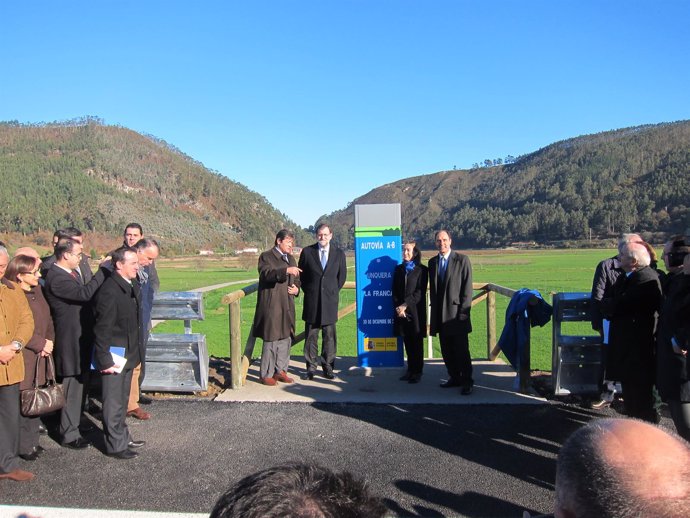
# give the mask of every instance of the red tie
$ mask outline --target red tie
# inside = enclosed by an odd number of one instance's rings
[[[73,277],[75,280],[79,280],[79,278],[77,272],[74,270],[73,269],[70,273]]]

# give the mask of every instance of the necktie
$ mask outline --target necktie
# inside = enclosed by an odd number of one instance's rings
[[[439,275],[440,280],[443,282],[446,273],[447,261],[445,257],[441,256],[440,260]]]
[[[282,258],[285,262],[289,264],[289,260],[288,259],[287,254],[282,254]]]
[[[321,249],[321,265],[324,270],[326,267],[327,262],[326,251],[325,249]]]
[[[70,273],[72,277],[76,280],[79,280],[79,276],[76,270],[72,270]]]
[[[144,284],[148,282],[149,275],[148,274],[144,269],[140,269],[138,272],[138,276],[140,284]]]

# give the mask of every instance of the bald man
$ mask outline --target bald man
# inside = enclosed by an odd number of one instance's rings
[[[627,419],[597,419],[579,429],[569,437],[560,451],[557,464],[555,518],[582,518],[586,517],[607,518],[649,517],[662,518],[686,517],[690,515],[690,447],[687,442],[666,432],[660,428],[642,421]]]

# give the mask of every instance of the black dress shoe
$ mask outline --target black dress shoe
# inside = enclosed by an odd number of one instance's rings
[[[111,453],[106,454],[110,457],[123,460],[126,460],[134,458],[138,456],[138,453],[129,449],[125,449],[125,450],[119,452]]]
[[[461,391],[461,395],[468,395],[472,394],[473,390],[473,385],[472,383],[470,384],[464,384],[462,387]]]
[[[152,398],[142,394],[140,394],[139,403],[140,404],[146,405],[150,405],[153,401],[153,399]]]
[[[81,437],[79,437],[79,438],[73,441],[65,443],[63,443],[63,447],[66,447],[72,449],[78,450],[87,448],[90,445],[88,441]]]
[[[418,374],[414,374],[410,375],[408,382],[408,383],[413,384],[414,384],[418,383],[421,379],[422,376],[419,372]]]
[[[314,373],[312,372],[307,372],[304,377],[304,379],[309,380],[313,380],[314,378]]]
[[[324,377],[327,379],[331,380],[335,379],[335,375],[333,372],[329,371],[325,371],[324,373]]]
[[[146,442],[142,440],[138,441],[132,440],[128,442],[127,447],[131,449],[134,449],[139,448],[145,445],[147,443]]]
[[[411,379],[412,375],[411,373],[407,372],[404,375],[400,376],[399,380],[402,381],[408,381]]]
[[[43,424],[39,424],[38,429],[39,434],[42,435],[46,435],[48,434],[48,430],[47,429]]]
[[[25,454],[19,454],[19,457],[26,461],[34,461],[38,459],[39,455],[39,453],[35,450],[34,449],[31,453]]]
[[[453,378],[449,379],[445,382],[440,384],[441,389],[442,388],[448,388],[461,386],[461,384],[452,379]]]

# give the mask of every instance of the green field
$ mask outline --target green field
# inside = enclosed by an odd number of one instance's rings
[[[590,292],[594,269],[599,261],[615,254],[615,250],[593,250],[475,251],[467,252],[473,264],[474,282],[489,282],[513,289],[527,288],[539,290],[547,301],[551,302],[551,294],[558,292]],[[181,291],[224,282],[257,278],[256,269],[236,267],[230,267],[217,260],[195,260],[186,262],[159,262],[158,266],[162,291]],[[206,320],[192,323],[193,331],[206,334],[210,354],[219,357],[229,357],[229,339],[228,308],[220,303],[223,296],[244,284],[208,292],[204,296]],[[532,369],[551,370],[551,324],[532,330]],[[482,302],[473,308],[472,319],[474,331],[469,337],[473,358],[486,358],[486,305]],[[356,321],[353,313],[339,321],[337,328],[338,338],[338,355],[343,356],[356,356]],[[241,300],[243,343],[248,335],[253,316],[256,299],[254,294]],[[497,335],[501,333],[508,301],[506,297],[497,294]],[[166,322],[156,327],[155,333],[183,333],[182,322]],[[343,308],[355,301],[355,290],[342,290],[340,303]],[[568,330],[574,334],[592,334],[588,324],[581,324]],[[298,333],[302,331],[301,312],[301,298],[297,298]],[[302,354],[302,343],[293,348],[293,354]],[[349,268],[348,279],[355,280],[354,268]],[[436,339],[434,357],[441,357]],[[254,357],[260,356],[260,341],[255,350]],[[348,266],[354,267],[354,258],[348,258]],[[424,261],[433,254],[427,252]]]

